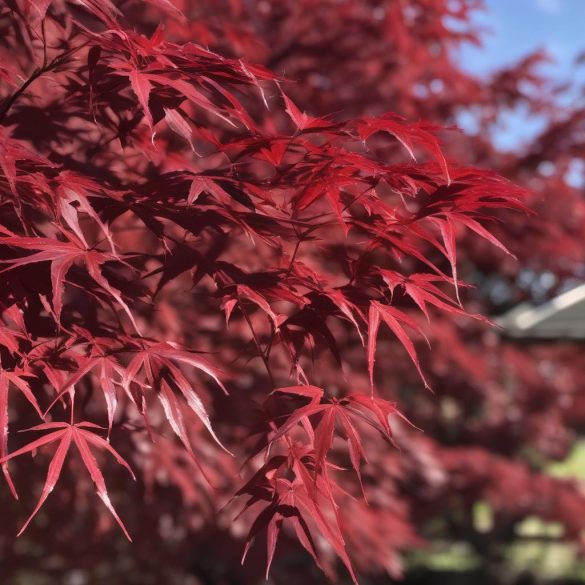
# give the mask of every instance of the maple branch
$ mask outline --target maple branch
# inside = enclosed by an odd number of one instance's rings
[[[43,48],[43,67],[46,67],[47,65],[48,58],[47,53],[47,49],[46,28],[46,19],[43,19],[41,25],[42,36]]]
[[[0,107],[0,122],[2,122],[14,104],[33,82],[46,73],[54,69],[62,63],[67,58],[85,47],[88,43],[87,41],[78,47],[68,50],[54,58],[50,63],[44,63],[43,66],[36,68],[25,82],[11,95],[6,98]],[[46,54],[43,60],[46,61]]]
[[[250,330],[259,356],[262,360],[264,364],[271,382],[272,388],[276,388],[275,380],[273,375],[271,369],[268,359],[265,353],[261,348],[261,346],[254,328],[247,312],[241,303],[240,307],[246,321]]]
[[[296,243],[292,254],[291,257],[287,271],[287,274],[291,274],[289,273],[291,272],[298,253],[301,242],[300,238]]]
[[[7,97],[4,102],[0,108],[0,122],[3,120],[12,106],[16,101],[36,79],[42,75],[46,71],[45,68],[39,68],[34,70],[30,77],[21,85],[19,89],[15,91],[12,95]]]

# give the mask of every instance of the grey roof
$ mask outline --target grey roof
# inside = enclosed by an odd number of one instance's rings
[[[581,285],[564,293],[541,305],[536,306],[529,303],[523,303],[494,321],[503,328],[502,333],[510,337],[540,339],[585,339],[585,285]]]

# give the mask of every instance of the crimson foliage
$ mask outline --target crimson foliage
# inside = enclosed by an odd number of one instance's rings
[[[363,112],[355,117],[312,115],[295,105],[284,78],[233,53],[227,25],[215,28],[217,52],[189,40],[193,26],[168,0],[117,6],[109,0],[57,1],[8,0],[1,10],[0,254],[2,269],[0,347],[0,460],[8,487],[16,497],[13,459],[39,449],[51,457],[39,501],[20,532],[28,526],[69,466],[72,485],[84,491],[90,479],[103,503],[128,537],[140,529],[138,517],[126,529],[107,493],[103,472],[109,455],[141,480],[136,493],[151,494],[158,485],[177,485],[188,510],[213,519],[224,504],[233,519],[234,495],[242,513],[233,528],[246,527],[244,557],[258,535],[266,533],[268,573],[282,529],[289,531],[327,574],[334,576],[336,555],[356,582],[351,555],[362,570],[399,571],[398,560],[387,551],[413,544],[417,538],[405,520],[396,514],[389,479],[376,444],[410,436],[386,372],[407,362],[419,373],[418,393],[428,385],[419,355],[427,319],[483,318],[467,314],[460,300],[456,237],[466,231],[506,252],[487,222],[501,209],[523,209],[522,190],[495,173],[447,161],[439,142],[440,128],[423,121],[408,121],[393,113]],[[388,352],[388,339],[398,340],[402,353]],[[328,99],[315,97],[315,110],[322,114]],[[33,492],[41,471],[26,476]],[[169,32],[151,21],[168,17]],[[14,434],[28,426],[32,436]]]

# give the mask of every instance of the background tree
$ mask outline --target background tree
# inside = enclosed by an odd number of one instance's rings
[[[11,450],[3,443],[5,479],[33,506],[39,490],[42,504],[58,478],[60,484],[16,547],[11,529],[2,534],[7,579],[18,579],[24,567],[44,580],[117,578],[184,583],[189,574],[201,582],[257,582],[279,542],[271,574],[276,583],[321,578],[315,563],[330,576],[354,573],[374,580],[401,574],[400,552],[436,538],[470,543],[492,571],[499,568],[503,545],[518,540],[517,525],[532,516],[561,523],[567,538],[579,543],[585,502],[575,483],[548,477],[545,464],[565,456],[580,424],[579,365],[571,348],[539,346],[530,353],[501,341],[476,315],[497,313],[522,298],[550,295],[579,269],[580,193],[567,182],[566,170],[581,154],[581,111],[559,111],[552,86],[534,72],[541,56],[533,56],[486,81],[467,75],[454,63],[455,48],[476,38],[469,19],[478,2],[413,1],[199,2],[87,2],[14,2],[2,8],[2,255],[2,405],[9,405]],[[499,116],[520,103],[551,121],[529,152],[499,154],[489,140]],[[493,169],[533,190],[526,200],[538,216],[504,213],[498,225],[484,223],[501,208],[517,207],[521,191],[498,176],[462,165]],[[475,136],[441,131],[448,164],[430,124],[452,125],[470,111],[479,127]],[[87,495],[90,484],[135,542],[130,546],[109,529],[113,519]],[[3,509],[10,527],[24,514],[5,491]],[[122,454],[140,479],[133,485],[116,467]],[[490,527],[477,526],[477,505],[489,503]],[[12,432],[40,423],[43,439]],[[51,459],[18,457],[39,446]],[[251,547],[243,569],[239,559],[254,539],[265,543]],[[397,405],[424,434],[398,417]],[[503,241],[520,260],[505,259]],[[432,352],[425,349],[419,331],[430,337]],[[84,420],[106,427],[70,426]],[[106,494],[102,470],[119,517]]]

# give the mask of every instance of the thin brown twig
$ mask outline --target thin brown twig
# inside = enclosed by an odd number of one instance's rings
[[[273,390],[276,386],[274,377],[272,373],[268,359],[265,353],[262,349],[254,328],[247,312],[244,307],[240,305],[241,310],[247,323],[252,335],[258,354],[261,358],[264,364],[271,382]]]
[[[2,122],[14,104],[27,89],[31,84],[44,74],[54,69],[62,63],[66,59],[86,46],[88,42],[78,47],[68,50],[54,58],[51,62],[35,69],[28,78],[13,94],[6,98],[0,106],[0,122]]]

